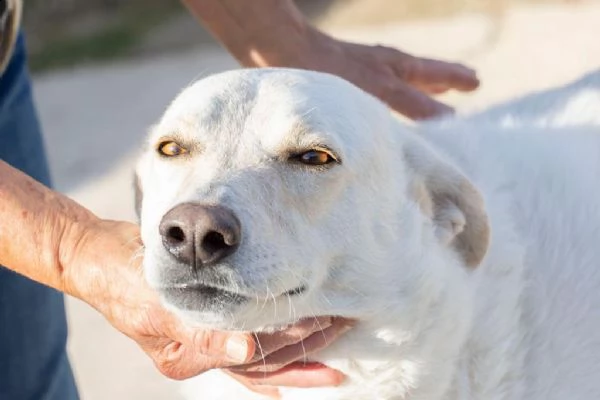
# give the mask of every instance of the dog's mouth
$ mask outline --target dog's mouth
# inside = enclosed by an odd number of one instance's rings
[[[257,299],[257,294],[251,294],[203,283],[197,283],[184,284],[175,286],[163,287],[161,291],[167,300],[177,304],[180,307],[189,310],[197,310],[200,308],[211,308],[220,304],[240,304]],[[265,300],[276,300],[277,298],[284,297],[288,298],[301,295],[309,289],[306,285],[302,285],[277,295],[265,296]]]
[[[197,284],[187,285],[164,287],[159,290],[166,301],[174,305],[179,309],[190,311],[196,311],[222,308],[224,304],[241,305],[249,300],[246,296],[224,289],[212,286],[201,284]]]
[[[217,297],[224,296],[246,298],[248,296],[238,292],[215,286],[201,283],[195,283],[191,284],[185,284],[173,286],[166,287],[162,288],[162,292],[170,292],[187,294],[194,293],[200,294],[204,297]]]
[[[294,296],[298,296],[302,294],[307,291],[307,287],[306,285],[302,285],[300,286],[295,288],[291,290],[285,292],[281,295],[279,296],[287,296],[291,297]]]

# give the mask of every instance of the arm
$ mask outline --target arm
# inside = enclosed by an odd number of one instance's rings
[[[449,107],[432,99],[427,95],[438,94],[451,89],[470,91],[478,88],[479,82],[474,71],[462,65],[412,56],[392,48],[381,46],[369,46],[339,41],[312,27],[295,6],[292,0],[182,0],[192,13],[223,45],[243,66],[250,67],[281,66],[315,70],[339,75],[381,99],[398,112],[415,119],[429,118],[453,111]]]
[[[29,177],[0,160],[0,222],[0,264],[31,279],[61,291],[76,295],[76,288],[70,287],[66,275],[70,272],[65,270],[66,260],[71,255],[60,250],[68,243],[75,240],[87,226],[91,226],[96,219],[91,213],[65,197],[53,192]]]
[[[256,0],[250,1],[228,0],[182,0],[192,13],[242,65],[247,66],[278,65],[273,64],[277,58],[282,56],[299,55],[307,51],[307,36],[315,32],[306,22],[303,16],[291,0]],[[301,59],[295,58],[286,61],[299,67],[303,64]]]

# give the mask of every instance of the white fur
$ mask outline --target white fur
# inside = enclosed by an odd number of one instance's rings
[[[310,315],[340,315],[360,320],[356,327],[324,351],[309,358],[346,372],[348,379],[340,387],[317,389],[281,389],[285,400],[405,399],[448,400],[505,400],[600,399],[600,71],[562,89],[540,93],[478,115],[427,122],[411,128],[394,119],[383,104],[340,78],[320,73],[284,69],[238,70],[206,78],[185,89],[174,101],[152,133],[138,170],[144,194],[141,216],[147,278],[158,290],[173,284],[180,268],[163,249],[157,227],[163,215],[174,205],[188,201],[216,203],[232,208],[242,223],[243,240],[239,250],[218,268],[220,283],[202,276],[201,280],[254,298],[243,305],[224,304],[218,308],[185,310],[176,300],[166,304],[191,323],[218,329],[268,330]],[[220,372],[213,371],[187,382],[185,390],[188,399],[260,399]],[[287,152],[317,145],[326,145],[338,154],[342,163],[320,172],[288,163]],[[154,149],[162,137],[175,135],[193,148],[189,156],[175,160],[158,158]],[[293,298],[281,294],[303,284],[309,290]]]

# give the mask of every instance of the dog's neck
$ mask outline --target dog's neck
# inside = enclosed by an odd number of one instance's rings
[[[457,365],[461,350],[470,333],[472,317],[472,293],[467,283],[470,278],[465,270],[464,274],[453,273],[454,269],[464,268],[449,250],[430,243],[423,243],[422,252],[416,251],[411,254],[391,254],[388,262],[393,263],[405,257],[425,258],[419,262],[425,262],[432,266],[429,272],[422,274],[422,288],[395,288],[403,293],[394,292],[394,285],[383,284],[375,286],[372,293],[367,293],[371,302],[380,302],[382,312],[367,314],[356,327],[342,340],[335,343],[318,356],[317,360],[342,371],[349,376],[348,384],[335,389],[349,394],[331,398],[444,399],[456,379]],[[411,296],[410,303],[399,304],[395,307],[389,307],[390,297]],[[425,241],[436,239],[431,237]],[[405,293],[413,289],[412,293]]]
[[[404,309],[388,309],[361,322],[339,346],[335,344],[319,356],[319,360],[346,373],[349,377],[347,385],[336,389],[349,394],[338,398],[376,398],[412,400],[460,400],[480,398],[495,400],[518,398],[524,386],[523,366],[525,353],[524,334],[526,330],[519,312],[521,291],[520,269],[510,267],[519,264],[521,249],[497,248],[494,243],[490,251],[504,256],[491,258],[506,261],[504,265],[490,265],[485,262],[476,270],[465,274],[466,287],[461,282],[433,297],[423,296],[418,303],[421,309],[418,314],[428,309],[429,318],[413,323],[403,317],[411,312]],[[449,259],[443,250],[439,255],[429,254],[431,261]],[[393,294],[381,293],[382,299]],[[457,264],[447,268],[461,268]],[[411,324],[407,330],[405,323]]]

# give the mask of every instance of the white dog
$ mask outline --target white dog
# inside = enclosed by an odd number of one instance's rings
[[[282,389],[283,399],[538,400],[564,399],[585,400],[600,399],[600,72],[567,87],[535,95],[466,119],[452,118],[411,126],[397,121],[382,103],[344,80],[327,74],[285,69],[237,70],[205,78],[180,93],[153,130],[138,169],[146,276],[170,308],[190,322],[210,328],[258,331],[273,329],[311,315],[338,315],[359,320],[355,328],[312,359],[344,372],[348,378],[339,388]],[[189,381],[186,390],[189,399],[261,399],[217,370]]]

